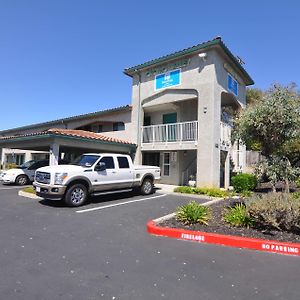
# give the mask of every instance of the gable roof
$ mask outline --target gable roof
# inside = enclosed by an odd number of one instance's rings
[[[202,50],[215,46],[219,46],[225,53],[237,68],[241,72],[245,79],[246,85],[250,85],[255,84],[253,80],[237,59],[227,47],[222,40],[221,37],[216,37],[216,38],[190,47],[152,60],[146,62],[126,69],[124,71],[125,74],[132,77],[135,73],[146,68],[157,65],[185,56],[189,55],[194,54]]]
[[[30,133],[16,136],[12,136],[0,137],[0,144],[2,140],[3,141],[16,140],[33,137],[48,137],[46,136],[55,137],[69,137],[85,139],[90,140],[96,140],[111,143],[123,144],[126,145],[135,146],[135,144],[131,142],[121,139],[110,137],[104,135],[91,132],[82,130],[65,129],[53,128],[52,128],[47,130],[39,132],[34,133]]]
[[[131,105],[125,105],[127,106],[122,106],[118,107],[90,113],[73,116],[44,122],[25,126],[18,127],[10,129],[0,131],[0,135],[9,133],[9,132],[26,130],[30,129],[34,129],[39,127],[48,126],[54,125],[60,123],[66,123],[70,121],[78,120],[87,118],[91,117],[95,117],[111,113],[122,111],[128,111],[132,109]]]

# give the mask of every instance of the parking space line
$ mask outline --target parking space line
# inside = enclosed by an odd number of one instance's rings
[[[150,197],[139,199],[128,201],[123,202],[109,205],[98,207],[96,207],[88,209],[80,210],[76,211],[76,213],[81,213],[93,211],[98,210],[100,210],[113,207],[124,205],[136,202],[140,202],[152,199],[159,198],[166,196],[166,194],[162,194],[164,195],[161,195]]]
[[[25,188],[30,186],[19,186],[17,187],[0,187],[0,191],[3,190],[18,189],[20,189]]]

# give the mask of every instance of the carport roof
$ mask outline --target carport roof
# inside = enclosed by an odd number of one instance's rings
[[[63,129],[54,128],[44,131],[14,136],[0,137],[0,145],[7,142],[12,141],[20,141],[32,138],[54,137],[60,137],[73,138],[83,140],[93,140],[108,143],[114,144],[125,145],[132,147],[137,147],[134,143],[116,138],[108,137],[104,135],[86,131],[82,130],[77,130]]]

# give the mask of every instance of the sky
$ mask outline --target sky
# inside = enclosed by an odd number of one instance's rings
[[[280,83],[284,85],[294,82],[300,86],[300,41],[299,37],[300,21],[300,0],[270,0],[232,1],[215,0],[211,1],[189,0],[154,0],[148,1],[132,0],[0,0],[0,130],[7,129],[87,113],[124,105],[131,103],[131,78],[123,74],[124,69],[144,62],[209,40],[220,35],[233,54],[240,56],[245,62],[244,66],[255,82],[254,87],[266,89],[273,83]]]

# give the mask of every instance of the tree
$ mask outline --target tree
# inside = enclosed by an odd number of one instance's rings
[[[264,92],[260,89],[256,88],[247,88],[246,93],[246,101],[247,105],[255,105],[260,103],[263,99]]]
[[[286,143],[293,140],[299,136],[300,120],[300,98],[298,94],[294,89],[294,86],[283,87],[279,85],[276,85],[264,94],[262,100],[257,103],[246,108],[240,115],[236,121],[235,137],[243,141],[246,145],[257,144],[260,148],[263,155],[267,157],[280,151]]]
[[[261,165],[259,169],[265,172],[269,177],[273,186],[273,191],[275,188],[275,181],[284,180],[287,192],[289,189],[288,181],[294,177],[298,170],[294,170],[289,160],[295,153],[295,146],[300,154],[298,146],[297,141],[300,141],[300,98],[299,94],[295,89],[295,84],[285,87],[275,84],[272,88],[263,94],[261,100],[257,100],[259,97],[240,114],[235,123],[235,127],[234,134],[235,138],[241,140],[247,147],[251,149],[255,148],[260,150],[266,161]],[[251,95],[258,95],[257,91]]]

